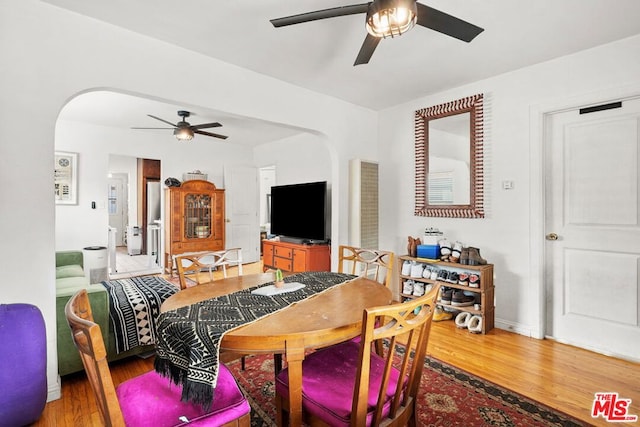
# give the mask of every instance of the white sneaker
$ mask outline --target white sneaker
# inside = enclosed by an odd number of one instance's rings
[[[422,276],[422,277],[426,279],[429,279],[431,275],[432,271],[431,267],[427,266],[426,265],[423,271]]]
[[[414,262],[411,266],[411,272],[410,276],[413,277],[417,278],[421,278],[423,272],[424,266],[423,264]]]
[[[413,295],[416,296],[420,296],[424,295],[425,290],[424,285],[424,283],[420,282],[415,282],[414,287]]]
[[[403,285],[403,289],[402,293],[407,295],[411,295],[413,292],[414,288],[413,281],[411,280],[406,280]]]
[[[437,268],[432,268],[430,276],[430,280],[437,280],[438,276],[438,272],[439,273]]]
[[[407,260],[406,259],[403,263],[401,273],[401,275],[405,276],[409,276],[411,272],[411,261]]]

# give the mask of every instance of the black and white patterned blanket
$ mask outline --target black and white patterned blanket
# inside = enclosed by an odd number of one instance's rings
[[[156,323],[157,333],[155,367],[156,371],[182,386],[182,400],[188,400],[209,407],[213,401],[219,363],[219,345],[225,333],[233,329],[280,310],[294,303],[326,290],[331,287],[355,278],[353,275],[328,272],[307,272],[295,274],[285,278],[285,282],[296,282],[303,283],[305,287],[296,291],[272,296],[257,295],[250,293],[255,287],[231,294],[210,299],[192,305],[161,313]],[[274,284],[270,282],[258,287]]]
[[[156,344],[156,320],[160,312],[160,306],[167,298],[178,291],[177,287],[161,277],[153,276],[143,276],[102,282],[109,295],[109,309],[116,342],[116,349],[118,353],[126,351],[138,346]]]

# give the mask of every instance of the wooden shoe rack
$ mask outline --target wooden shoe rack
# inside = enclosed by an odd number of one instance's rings
[[[416,298],[416,296],[402,293],[405,280],[411,280],[428,284],[434,284],[439,283],[442,287],[446,287],[464,290],[475,294],[476,302],[480,304],[480,309],[476,310],[473,306],[468,306],[462,307],[443,304],[437,304],[443,307],[459,311],[463,311],[482,316],[482,334],[485,334],[494,328],[495,312],[495,305],[493,275],[493,264],[479,265],[475,266],[410,257],[410,256],[398,256],[399,293],[402,300],[409,298]],[[402,269],[403,263],[408,260],[417,262],[441,270],[454,271],[459,274],[462,273],[474,273],[480,276],[480,284],[479,288],[475,288],[465,285],[456,284],[443,281],[414,277],[402,274]]]

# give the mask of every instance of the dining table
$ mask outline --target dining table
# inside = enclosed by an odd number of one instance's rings
[[[328,346],[354,338],[360,334],[364,309],[372,307],[392,304],[393,298],[391,290],[378,282],[364,277],[351,276],[337,284],[253,321],[225,332],[220,341],[220,351],[236,353],[241,355],[264,354],[282,355],[289,371],[289,421],[291,426],[302,426],[302,363],[308,351]],[[225,278],[210,283],[189,287],[180,291],[165,300],[161,307],[161,314],[216,298],[231,295],[247,289],[265,286],[273,281],[273,273],[264,273]],[[299,278],[311,273],[301,273],[284,278],[285,282]],[[276,422],[282,425],[279,413]]]

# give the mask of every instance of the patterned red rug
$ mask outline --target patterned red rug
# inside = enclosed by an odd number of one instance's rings
[[[176,275],[160,275],[168,281],[173,284],[177,287],[180,288],[181,286],[179,277]],[[191,279],[190,278],[186,278],[187,282],[187,287],[195,286],[197,283]]]
[[[515,426],[535,427],[540,426],[585,426],[581,422],[532,400],[434,359],[426,359],[419,395],[419,413],[418,426],[496,426],[500,427]],[[274,381],[273,356],[265,355],[246,357],[246,369],[242,371],[240,360],[227,364],[248,396],[252,407],[252,427],[275,426]]]

